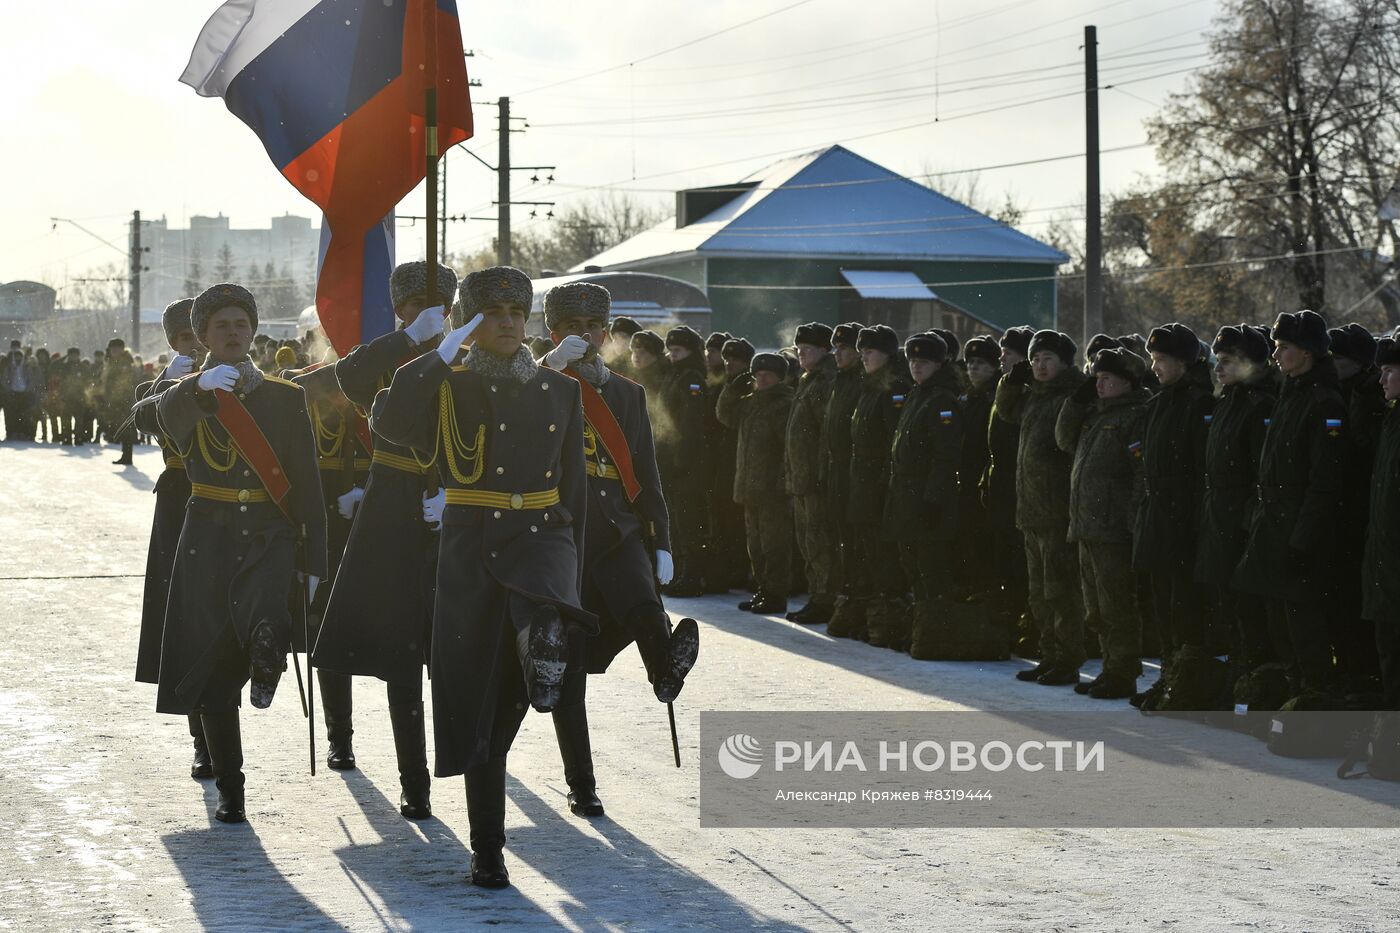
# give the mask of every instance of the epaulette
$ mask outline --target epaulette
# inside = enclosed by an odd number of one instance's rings
[[[293,381],[274,375],[264,375],[264,381],[266,382],[279,384],[302,391],[303,387]]]
[[[458,365],[454,365],[449,369],[453,372],[469,372],[470,368],[464,364],[460,364]]]

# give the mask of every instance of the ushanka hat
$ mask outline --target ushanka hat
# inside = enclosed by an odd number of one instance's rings
[[[724,345],[728,340],[732,339],[732,335],[722,331],[714,331],[707,336],[705,340],[705,349],[707,353],[713,351],[722,351]]]
[[[644,350],[657,357],[663,356],[665,352],[665,344],[661,337],[652,331],[640,330],[630,336],[630,347]]]
[[[1329,329],[1328,334],[1330,341],[1330,350],[1333,355],[1348,358],[1360,365],[1363,370],[1375,364],[1377,342],[1374,336],[1361,324],[1351,323],[1342,327]]]
[[[940,334],[933,332],[912,335],[905,343],[904,348],[906,357],[911,360],[924,360],[940,364],[946,361],[949,355],[949,348]]]
[[[1091,338],[1085,350],[1085,357],[1092,362],[1096,359],[1097,353],[1101,350],[1113,348],[1119,348],[1124,346],[1118,339],[1104,333],[1100,333]]]
[[[633,318],[626,316],[617,316],[612,319],[609,328],[609,332],[614,336],[622,335],[628,337],[642,330],[641,325]]]
[[[1010,328],[1004,332],[999,342],[1000,346],[1026,357],[1030,355],[1029,346],[1036,333],[1034,329],[1027,325],[1023,325]]]
[[[510,266],[498,266],[470,273],[462,282],[459,289],[459,299],[463,321],[453,323],[459,326],[472,317],[489,307],[497,305],[516,306],[523,309],[527,318],[531,312],[533,300],[533,285],[528,276],[520,270]]]
[[[853,347],[857,344],[862,325],[854,322],[848,322],[836,326],[833,330],[831,342],[832,347],[843,345]]]
[[[686,325],[680,325],[667,332],[665,339],[665,346],[678,346],[687,349],[695,356],[703,356],[705,348],[704,340],[698,332]]]
[[[1238,355],[1257,363],[1264,363],[1270,357],[1270,349],[1268,341],[1255,327],[1247,324],[1221,326],[1211,348],[1213,353],[1217,355],[1227,352]]]
[[[767,371],[776,375],[780,380],[786,379],[789,374],[789,360],[779,353],[757,353],[750,362],[750,373],[756,373],[762,371]]]
[[[885,325],[875,325],[861,329],[856,345],[857,350],[873,349],[891,356],[897,353],[899,348],[899,343],[897,335],[893,329]]]
[[[1049,351],[1059,356],[1066,365],[1073,365],[1077,347],[1075,343],[1067,334],[1047,329],[1035,333],[1028,344],[1026,356],[1031,358],[1039,351]]]
[[[1287,342],[1292,343],[1319,356],[1327,355],[1330,347],[1330,340],[1325,319],[1319,314],[1310,310],[1303,310],[1298,312],[1283,312],[1278,315],[1271,331],[1271,338],[1276,342]]]
[[[545,294],[544,313],[546,328],[553,332],[564,319],[575,317],[601,320],[606,328],[609,321],[611,297],[607,289],[595,283],[585,282],[575,282],[553,287]]]
[[[1146,372],[1143,361],[1134,353],[1120,346],[1100,349],[1094,357],[1091,366],[1091,372],[1095,374],[1105,372],[1127,380],[1136,388],[1142,385]]]
[[[191,311],[194,301],[188,298],[182,298],[171,302],[167,305],[162,314],[162,324],[168,343],[173,346],[179,333],[184,330],[193,330]]]
[[[1381,366],[1392,365],[1390,366],[1400,365],[1400,342],[1396,338],[1387,336],[1380,339],[1377,343],[1376,365]]]
[[[457,291],[458,283],[456,272],[444,265],[438,263],[436,272],[435,295],[431,297],[427,295],[427,279],[428,263],[424,261],[413,261],[397,265],[391,274],[389,285],[392,305],[396,308],[415,298],[423,299],[425,306],[450,305]]]
[[[952,331],[942,328],[930,328],[927,333],[938,335],[946,347],[946,359],[957,359],[961,349],[961,342]]]
[[[1186,325],[1178,323],[1170,323],[1155,328],[1150,332],[1147,342],[1148,353],[1155,352],[1176,358],[1189,365],[1202,357],[1202,349],[1201,342],[1195,333]]]
[[[978,335],[969,339],[963,348],[962,354],[965,362],[969,362],[974,359],[981,359],[995,366],[1000,364],[1000,348],[996,340],[988,335]]]
[[[232,306],[241,308],[247,313],[252,330],[256,331],[258,326],[258,316],[256,302],[250,291],[242,286],[231,283],[221,283],[208,287],[193,301],[190,312],[192,328],[197,338],[202,340],[212,315],[221,309]]]
[[[797,326],[793,341],[794,345],[810,345],[828,349],[832,343],[834,332],[831,326],[819,322],[811,322]]]
[[[721,351],[722,357],[726,359],[734,359],[746,362],[751,361],[755,354],[755,348],[746,338],[734,338],[726,341]]]

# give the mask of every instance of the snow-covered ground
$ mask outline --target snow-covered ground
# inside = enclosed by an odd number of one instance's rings
[[[628,651],[589,691],[597,773],[608,817],[591,822],[569,815],[553,728],[547,717],[530,714],[510,758],[507,860],[515,887],[490,893],[466,884],[468,828],[461,780],[434,782],[435,819],[416,825],[396,815],[397,780],[383,687],[367,680],[355,682],[357,771],[307,773],[306,731],[290,670],[270,711],[243,710],[249,823],[234,828],[213,822],[213,784],[188,778],[189,743],[183,719],[153,713],[154,688],[132,682],[143,568],[159,456],[142,447],[134,469],[111,466],[114,450],[0,445],[0,922],[0,928],[20,930],[462,929],[491,926],[549,929],[1174,930],[1400,930],[1400,832],[1393,830],[701,830],[697,823],[699,710],[860,710],[1104,708],[1069,691],[1019,683],[1010,674],[1022,664],[929,664],[774,619],[741,615],[729,599],[676,600],[670,608],[701,619],[702,659],[676,709],[685,768],[673,767],[664,709],[652,700],[635,653]],[[1208,743],[1248,742],[1228,732],[1209,730]]]

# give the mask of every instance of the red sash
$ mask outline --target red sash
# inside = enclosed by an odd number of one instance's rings
[[[636,478],[630,449],[623,430],[598,390],[571,369],[565,369],[564,374],[574,379],[580,385],[583,410],[585,417],[612,458],[617,469],[628,501],[633,502],[641,491],[641,486]]]
[[[286,500],[291,488],[290,481],[286,475],[275,452],[251,414],[235,394],[222,390],[215,390],[214,394],[218,405],[215,416],[237,448],[240,455],[252,468],[271,498],[294,527],[298,525]]]

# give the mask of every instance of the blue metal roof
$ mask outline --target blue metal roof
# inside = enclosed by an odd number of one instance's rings
[[[679,230],[673,218],[587,261],[605,267],[663,257],[693,254],[792,257],[861,257],[889,259],[1000,261],[1060,264],[1069,260],[1063,253],[1007,225],[864,158],[837,144],[826,149],[783,160],[744,180],[758,186],[737,193],[734,200]]]

